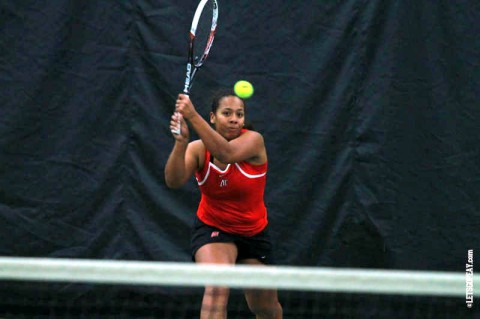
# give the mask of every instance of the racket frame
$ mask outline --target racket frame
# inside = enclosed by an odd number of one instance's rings
[[[189,42],[188,57],[186,75],[183,93],[188,95],[190,91],[195,76],[198,69],[203,65],[209,54],[213,42],[217,27],[218,13],[218,4],[217,0],[201,0],[195,12],[192,22],[189,34],[190,41]],[[208,1],[212,1],[213,12],[212,17],[211,26],[208,39],[202,56],[195,60],[193,54],[195,42],[196,33],[199,21],[204,8]]]
[[[184,94],[189,95],[194,78],[198,69],[203,65],[209,54],[213,42],[217,27],[218,13],[218,4],[217,0],[201,0],[196,9],[192,22],[189,34],[188,59],[187,61],[185,81],[183,91]],[[197,59],[194,58],[194,49],[196,33],[199,21],[202,13],[208,1],[212,1],[212,10],[213,8],[211,26],[206,46],[202,56]],[[181,126],[179,121],[176,129],[172,130],[172,133],[179,135],[181,131]]]

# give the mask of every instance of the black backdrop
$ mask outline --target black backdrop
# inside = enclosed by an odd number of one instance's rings
[[[205,116],[213,89],[231,86],[240,78],[253,82],[256,94],[249,100],[248,116],[264,136],[269,154],[269,171],[266,198],[279,265],[298,265],[463,271],[469,249],[480,249],[480,92],[480,36],[477,29],[480,14],[478,1],[362,1],[220,1],[219,30],[208,61],[199,74],[190,96]],[[164,165],[174,142],[167,127],[176,96],[183,86],[187,33],[196,3],[192,0],[132,1],[11,1],[0,2],[0,255],[171,261],[189,261],[189,230],[199,197],[194,181],[179,190],[167,190],[163,178]]]

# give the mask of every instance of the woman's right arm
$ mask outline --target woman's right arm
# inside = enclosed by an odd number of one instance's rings
[[[174,135],[175,139],[175,144],[165,166],[165,179],[166,185],[170,188],[178,188],[185,184],[188,180],[195,172],[199,167],[199,152],[201,140],[199,140],[189,143],[189,136],[187,124],[181,117],[182,127],[182,132],[178,135]],[[172,123],[176,120],[173,115],[172,118]]]

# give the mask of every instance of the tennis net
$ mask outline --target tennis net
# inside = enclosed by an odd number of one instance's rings
[[[477,318],[480,313],[479,293],[474,293],[469,301],[466,286],[466,275],[461,273],[443,272],[318,268],[277,266],[267,267],[201,265],[188,263],[36,258],[0,257],[0,318],[198,318],[204,285],[231,287],[227,318],[253,318],[243,297],[242,288],[277,288],[285,318],[450,318]],[[479,282],[479,275],[473,275],[471,286]]]

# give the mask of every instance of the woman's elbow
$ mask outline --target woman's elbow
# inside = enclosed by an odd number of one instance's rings
[[[215,158],[222,163],[227,164],[229,164],[234,163],[234,159],[232,155],[228,152],[220,152],[216,154],[214,154],[214,156]]]
[[[187,181],[182,179],[169,177],[167,174],[165,177],[165,183],[168,188],[175,189],[182,187]]]
[[[177,181],[173,180],[165,179],[165,183],[168,188],[172,189],[176,189],[181,187],[182,185],[182,183],[180,183]]]

